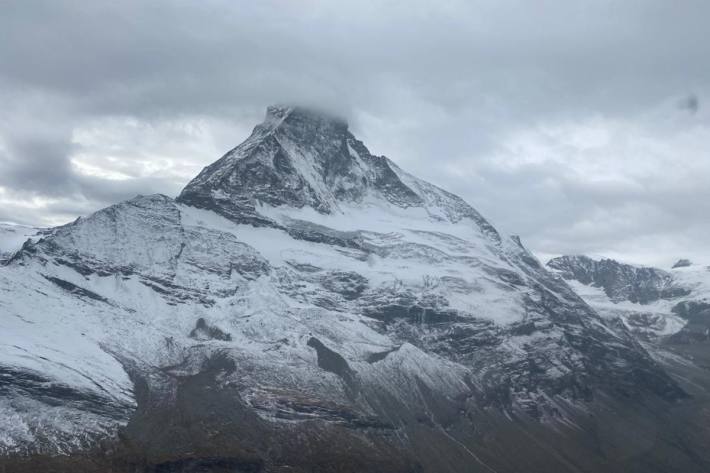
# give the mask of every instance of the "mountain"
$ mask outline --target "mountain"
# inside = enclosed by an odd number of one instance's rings
[[[585,256],[562,256],[548,261],[547,266],[560,277],[566,280],[577,293],[607,321],[608,325],[616,330],[630,330],[649,353],[689,395],[688,416],[698,415],[703,423],[707,423],[707,418],[701,415],[710,408],[710,267],[694,264],[686,259],[679,259],[670,270],[625,264],[609,259],[595,259]],[[701,428],[699,423],[689,422],[693,429]]]
[[[0,269],[0,368],[0,465],[10,471],[231,472],[627,472],[708,471],[708,411],[698,410],[698,400],[624,326],[599,315],[558,276],[546,270],[516,238],[505,237],[462,199],[405,172],[389,159],[371,154],[340,119],[302,107],[270,107],[249,138],[192,179],[175,201],[164,195],[138,196],[27,241]]]
[[[681,259],[669,270],[621,263],[611,259],[595,259],[585,256],[562,256],[548,261],[547,267],[562,277],[600,314],[612,320],[620,317],[626,327],[644,340],[678,341],[690,338],[702,341],[709,338],[706,332],[710,327],[710,268],[692,264],[689,260]]]

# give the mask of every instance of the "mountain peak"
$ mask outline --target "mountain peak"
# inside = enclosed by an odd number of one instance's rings
[[[286,105],[280,104],[268,106],[266,111],[265,124],[271,125],[275,127],[282,125],[303,125],[318,128],[336,128],[342,130],[347,130],[348,124],[344,118],[330,112],[314,107],[298,105]]]
[[[458,197],[406,173],[385,157],[371,154],[367,147],[350,132],[346,121],[330,113],[307,107],[277,105],[268,107],[264,122],[256,126],[249,138],[204,170],[185,187],[177,202],[214,211],[232,220],[259,225],[274,225],[272,221],[258,210],[264,206],[292,208],[299,209],[309,207],[322,214],[332,214],[350,206],[373,205],[403,209],[415,208],[422,209],[434,220],[456,222],[464,218],[470,218],[498,242],[500,236],[476,211]]]

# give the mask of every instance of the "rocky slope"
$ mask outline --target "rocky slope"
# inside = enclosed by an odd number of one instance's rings
[[[195,177],[176,200],[161,195],[143,196],[109,207],[30,241],[0,268],[0,423],[0,465],[15,471],[265,471],[497,472],[602,471],[708,471],[706,415],[691,414],[694,398],[626,329],[600,316],[561,279],[550,273],[516,239],[504,237],[462,199],[404,172],[389,159],[371,154],[340,119],[299,108],[273,106],[248,139]]]

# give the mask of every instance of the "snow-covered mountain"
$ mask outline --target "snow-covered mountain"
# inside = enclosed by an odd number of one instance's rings
[[[620,263],[611,259],[595,259],[585,256],[562,256],[549,261],[546,266],[566,280],[571,287],[601,315],[612,321],[618,318],[634,333],[642,339],[648,341],[660,338],[669,341],[691,338],[699,340],[710,340],[707,332],[710,327],[710,268],[705,265],[698,265],[681,258],[670,270]]]
[[[690,395],[624,326],[613,325],[582,300],[565,281],[544,269],[516,238],[504,237],[464,200],[405,172],[386,157],[372,155],[350,132],[345,121],[298,107],[269,107],[266,118],[245,141],[199,174],[175,200],[162,195],[140,196],[48,232],[36,241],[28,241],[0,269],[0,453],[13,471],[35,471],[38,464],[71,471],[173,471],[370,471],[374,472],[665,471],[707,471],[708,414],[689,416]]]

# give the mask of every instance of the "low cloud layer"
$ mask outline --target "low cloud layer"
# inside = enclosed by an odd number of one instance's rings
[[[643,263],[668,265],[681,256],[710,264],[710,253],[705,242],[710,226],[710,155],[710,115],[704,105],[710,92],[710,66],[706,36],[710,3],[692,0],[675,6],[668,2],[516,2],[512,1],[380,2],[324,2],[303,0],[236,3],[229,1],[179,2],[12,2],[4,4],[0,24],[0,220],[56,225],[133,195],[160,192],[174,196],[194,174],[246,137],[268,104],[285,102],[319,106],[347,116],[353,129],[375,153],[387,155],[407,169],[463,196],[506,232],[520,234],[527,245],[543,257],[563,253],[595,253]]]

